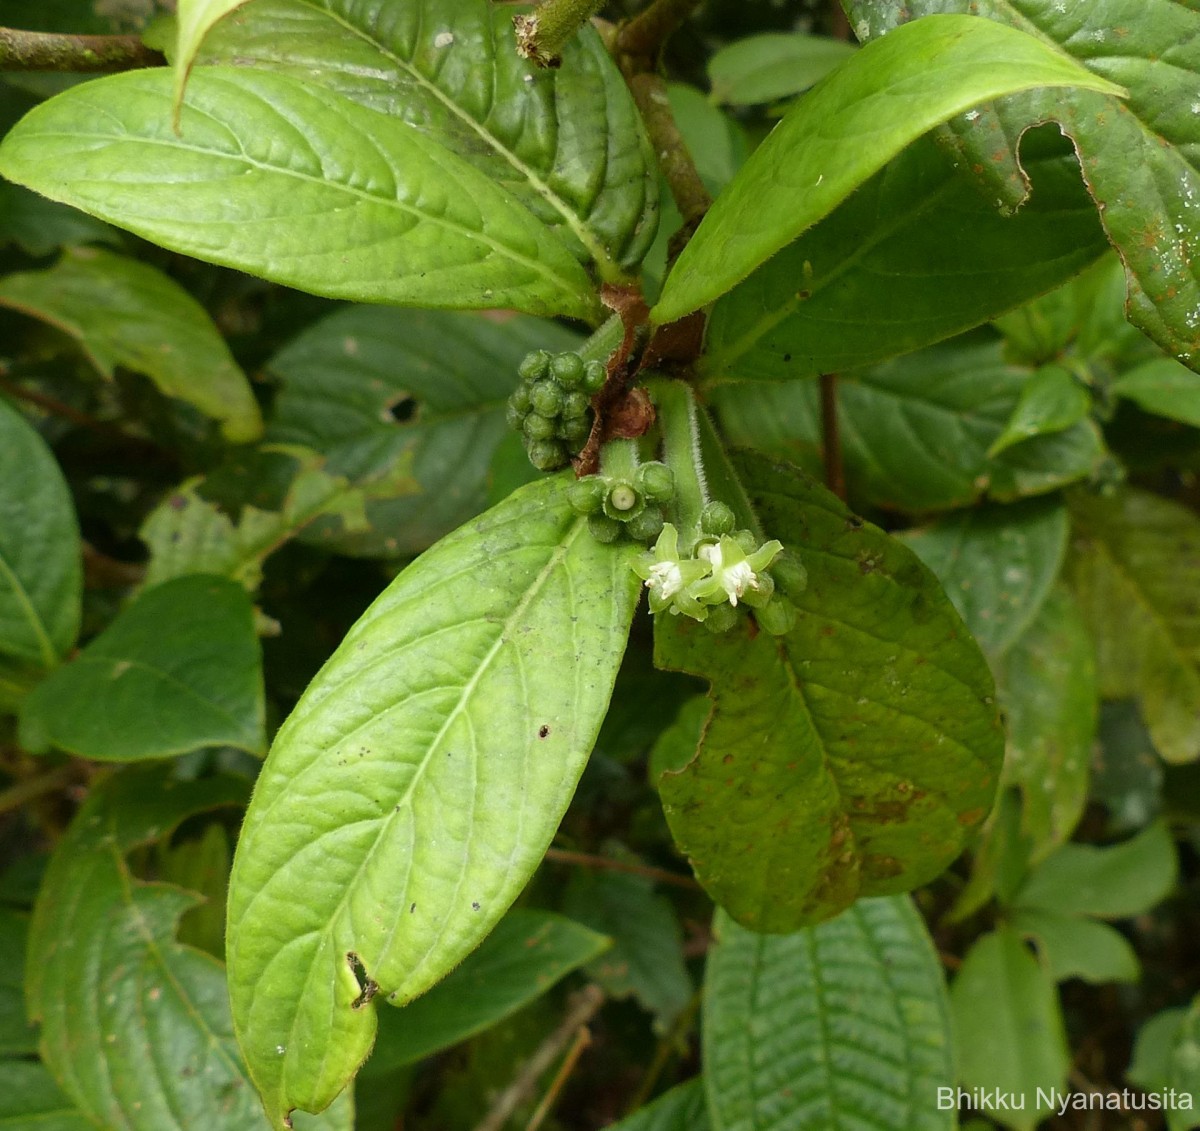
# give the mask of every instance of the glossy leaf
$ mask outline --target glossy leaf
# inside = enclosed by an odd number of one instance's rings
[[[1016,444],[1037,436],[1065,431],[1086,418],[1092,405],[1090,395],[1074,374],[1061,365],[1046,365],[1034,372],[1023,388],[1004,431],[991,445],[988,455],[994,456]]]
[[[1048,1098],[1052,1091],[1064,1092],[1070,1063],[1055,984],[1047,969],[1035,958],[1015,931],[1004,926],[977,939],[968,952],[950,990],[960,1082],[963,1086],[1014,1096],[1024,1104],[1021,1110],[989,1110],[988,1114],[1017,1131],[1030,1131],[1053,1107]]]
[[[1121,90],[1033,37],[977,19],[945,17],[914,22],[858,51],[789,112],[710,209],[669,276],[652,318],[659,323],[671,322],[717,298],[827,214],[908,145],[937,124],[988,99],[1038,86],[1081,86],[1115,95]]]
[[[1125,373],[1107,387],[1111,395],[1131,400],[1145,411],[1200,428],[1200,378],[1185,366],[1171,358],[1159,358],[1144,363]]]
[[[340,1091],[369,1051],[375,1030],[374,992],[402,1004],[429,988],[466,956],[500,919],[537,865],[555,831],[600,728],[638,594],[629,548],[600,545],[565,500],[566,476],[534,483],[438,544],[402,572],[349,633],[278,733],[242,830],[231,884],[228,952],[233,1009],[243,1050],[277,1128],[291,1108],[321,1109]]]
[[[326,455],[326,470],[368,488],[371,481],[397,467],[408,468],[411,488],[367,501],[358,527],[336,516],[320,517],[304,533],[305,539],[350,554],[394,556],[419,552],[483,509],[492,456],[505,433],[504,402],[517,384],[517,367],[526,353],[541,347],[558,353],[578,347],[580,338],[554,323],[519,317],[500,322],[470,314],[360,307],[337,311],[299,335],[268,362],[268,371],[282,382],[268,436],[273,439],[305,445]],[[519,459],[528,468],[528,458],[518,445]]]
[[[63,1094],[45,1067],[40,1062],[24,1060],[0,1060],[0,1130],[9,1131],[94,1131],[94,1126]]]
[[[126,609],[72,661],[38,685],[22,705],[20,737],[23,746],[34,753],[56,748],[97,761],[128,761],[169,757],[207,746],[227,745],[257,753],[264,748],[264,704],[260,653],[250,601],[240,585],[209,575],[191,575],[151,588]]]
[[[134,848],[162,840],[189,815],[242,802],[246,786],[233,778],[173,783],[162,769],[121,773],[94,790],[56,849],[34,908],[26,979],[31,1014],[42,1022],[41,1053],[66,1093],[94,1124],[137,1131],[190,1131],[201,1126],[217,1131],[265,1130],[267,1123],[240,1061],[231,1028],[222,969],[213,957],[178,943],[173,936],[178,918],[198,897],[174,886],[139,881],[126,858]],[[315,1131],[347,1131],[353,1122],[348,1103],[310,1127]]]
[[[1061,434],[1035,438],[990,460],[986,452],[1004,428],[1029,371],[1005,364],[997,344],[959,345],[955,343],[839,378],[837,386],[844,460],[851,497],[858,505],[880,506],[919,513],[968,505],[984,497],[1003,502],[1043,493],[1087,475],[1100,461],[1102,449],[1097,429],[1087,422]],[[793,461],[819,474],[821,435],[819,393],[816,381],[798,381],[774,385],[746,384],[714,389],[712,400],[731,444],[750,446]]]
[[[1200,612],[1194,598],[1194,580],[1200,567],[1200,520],[1188,509],[1140,490],[1128,489],[1107,497],[1079,493],[1070,500],[1075,532],[1069,563],[1069,579],[1095,644],[1101,693],[1109,698],[1137,698],[1157,750],[1169,762],[1189,762],[1200,756]]]
[[[713,99],[721,104],[754,105],[796,95],[814,85],[856,50],[856,45],[843,40],[809,34],[762,33],[741,38],[720,48],[709,60],[708,69]]]
[[[511,11],[483,0],[411,0],[403,4],[360,4],[350,0],[256,0],[216,26],[202,49],[201,62],[245,64],[289,75],[406,122],[504,188],[580,257],[594,261],[603,279],[616,280],[638,264],[654,237],[658,198],[655,162],[641,122],[619,71],[595,32],[586,27],[564,48],[558,69],[541,69],[516,54]]]
[[[1038,499],[1007,507],[983,507],[950,515],[929,527],[904,536],[904,540],[934,572],[979,644],[991,659],[999,658],[1026,631],[1038,615],[1060,571],[1065,556],[1069,523],[1066,507],[1057,499]]]
[[[1197,195],[1200,191],[1200,117],[1192,109],[1200,76],[1200,14],[1191,3],[1174,0],[1115,0],[1067,5],[1058,0],[923,0],[902,5],[889,0],[852,0],[846,6],[863,38],[879,36],[889,43],[902,21],[939,13],[967,12],[1024,30],[1082,62],[1093,73],[1121,84],[1129,92],[1123,101],[1086,89],[1021,94],[953,122],[956,144],[964,169],[978,176],[988,197],[1003,196],[1011,206],[1023,200],[1027,187],[1016,150],[1022,129],[1031,121],[1056,119],[1074,140],[1086,179],[1110,238],[1127,266],[1130,319],[1169,352],[1194,368],[1200,364],[1200,261],[1195,252]]]
[[[704,1064],[706,1088],[715,1126],[732,1131],[798,1131],[816,1126],[831,1131],[948,1131],[955,1126],[955,1114],[937,1104],[938,1090],[954,1083],[948,1007],[941,971],[924,923],[906,897],[862,901],[831,921],[788,935],[757,935],[718,914],[716,943],[707,962],[704,1022]]]
[[[703,1079],[696,1078],[674,1087],[650,1104],[643,1107],[619,1122],[611,1125],[608,1131],[709,1131],[712,1126],[708,1112]]]
[[[1127,918],[1144,913],[1168,895],[1176,883],[1178,865],[1174,844],[1164,824],[1156,822],[1128,841],[1106,847],[1073,843],[1065,845],[1040,865],[1016,894],[1016,906],[1023,909],[1035,908],[1107,919]]]
[[[684,617],[658,617],[656,624],[656,664],[709,678],[714,708],[695,758],[683,771],[660,778],[660,792],[672,833],[714,899],[742,924],[756,930],[786,931],[833,916],[859,897],[909,890],[931,879],[959,855],[969,831],[991,808],[1003,747],[992,681],[982,656],[931,572],[905,546],[851,514],[834,496],[787,467],[749,456],[741,464],[745,486],[767,530],[798,555],[808,570],[808,588],[793,599],[801,615],[785,639],[748,631],[746,623],[719,637]]]
[[[4,401],[0,399],[0,656],[44,670],[55,666],[75,642],[81,619],[82,577],[80,536],[71,495],[52,452],[33,428]]]
[[[178,136],[171,126],[171,74],[165,70],[134,71],[80,84],[34,109],[0,143],[0,171],[4,176],[177,251],[330,297],[436,307],[502,307],[587,318],[595,313],[587,277],[566,246],[505,192],[463,160],[409,126],[288,76],[239,68],[205,68],[194,73],[187,87]]]
[[[1105,248],[1104,235],[1068,147],[1053,129],[1030,134],[1025,157],[1035,186],[1030,203],[1014,216],[1003,216],[957,173],[931,140],[917,141],[816,226],[794,241],[717,302],[711,314],[701,369],[708,381],[782,380],[861,367],[934,343],[985,321],[1066,280],[1097,258]]]
[[[417,1061],[476,1035],[545,993],[564,976],[600,955],[611,944],[607,938],[569,919],[542,911],[515,909],[507,914],[473,954],[429,992],[399,1009],[383,1008],[379,1016],[379,1033],[363,1075],[372,1075]]]
[[[12,274],[0,280],[0,303],[55,325],[74,338],[102,375],[111,379],[118,365],[149,376],[165,395],[184,400],[221,423],[224,436],[233,443],[254,440],[262,433],[262,419],[250,386],[203,307],[177,283],[152,266],[96,248],[70,248],[54,266],[41,271]]]
[[[1034,940],[1052,978],[1057,982],[1077,977],[1094,984],[1113,982],[1136,982],[1140,976],[1140,968],[1135,951],[1122,934],[1106,924],[1048,909],[1020,910],[1013,916],[1012,927],[1018,933]]]

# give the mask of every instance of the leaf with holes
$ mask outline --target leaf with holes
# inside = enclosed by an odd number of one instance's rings
[[[706,972],[703,1042],[706,1090],[715,1126],[733,1131],[797,1131],[817,1126],[826,1131],[949,1131],[956,1126],[955,1113],[938,1104],[938,1088],[950,1087],[954,1080],[948,1006],[939,963],[923,921],[906,896],[862,901],[830,922],[787,935],[755,935],[719,913],[715,925],[717,944],[709,953]]]
[[[1021,203],[1029,187],[1016,149],[1022,132],[1031,121],[1057,120],[1074,140],[1086,179],[1110,238],[1126,264],[1130,319],[1170,353],[1193,368],[1200,366],[1200,255],[1197,248],[1197,210],[1200,206],[1200,114],[1196,113],[1200,73],[1200,13],[1193,3],[1176,0],[1095,0],[1091,3],[1064,3],[1060,0],[919,0],[901,5],[891,0],[847,0],[846,8],[862,37],[889,42],[906,21],[935,14],[967,12],[1025,31],[1086,66],[1094,76],[1121,84],[1128,91],[1124,100],[1087,88],[1018,94],[953,121],[953,146],[964,169],[976,171],[987,197],[1003,196],[1011,206]]]
[[[787,467],[746,455],[739,467],[766,529],[797,554],[808,569],[808,589],[793,599],[800,612],[796,627],[782,639],[741,627],[718,637],[686,618],[657,617],[655,629],[656,664],[709,678],[714,708],[696,756],[681,772],[663,774],[659,789],[672,831],[708,891],[737,921],[754,930],[787,931],[834,916],[859,897],[905,891],[931,880],[960,853],[971,830],[990,810],[1004,747],[991,678],[982,655],[931,572],[902,544],[854,516],[834,496]]]
[[[622,78],[596,32],[586,27],[564,47],[558,69],[539,69],[516,53],[511,10],[484,0],[412,0],[401,5],[365,5],[348,0],[256,0],[216,26],[201,49],[200,63],[236,63],[288,74],[408,123],[506,189],[580,257],[593,261],[602,280],[618,281],[639,264],[655,235],[658,196],[657,175],[643,125]]]
[[[463,159],[418,131],[345,98],[289,76],[243,68],[210,68],[193,73],[184,101],[179,135],[171,126],[171,74],[165,70],[132,71],[77,85],[31,111],[0,143],[0,174],[177,251],[334,298],[452,308],[502,307],[590,319],[597,313],[589,279],[567,246],[506,192]]]
[[[42,1023],[41,1054],[65,1093],[93,1124],[137,1131],[266,1131],[268,1125],[239,1058],[231,1026],[222,968],[216,958],[175,941],[177,919],[200,898],[178,887],[141,881],[132,871],[128,857],[137,847],[163,842],[187,816],[244,802],[245,783],[227,777],[175,783],[163,768],[120,773],[93,790],[56,849],[34,907],[26,981],[30,1014]],[[353,1121],[349,1102],[342,1102],[324,1118],[296,1127],[299,1131],[348,1131]]]
[[[599,545],[566,501],[567,475],[533,483],[436,545],[401,573],[351,630],[278,733],[242,830],[231,880],[228,952],[234,1018],[246,1058],[277,1128],[291,1109],[321,1110],[344,1086],[370,1050],[376,1026],[372,998],[377,992],[400,1004],[427,990],[467,955],[500,919],[537,866],[569,802],[606,710],[637,597],[633,547]]]

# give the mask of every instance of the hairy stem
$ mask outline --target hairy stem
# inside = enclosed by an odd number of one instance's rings
[[[0,27],[0,71],[44,71],[78,73],[111,72],[166,65],[166,59],[162,54],[148,47],[135,35],[83,35],[34,32]]]
[[[602,0],[544,0],[533,13],[514,16],[517,51],[523,57],[542,67],[557,66],[559,55],[566,45],[601,6]]]

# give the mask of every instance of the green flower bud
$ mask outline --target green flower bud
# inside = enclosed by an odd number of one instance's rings
[[[705,534],[714,537],[733,533],[736,523],[735,514],[729,506],[719,501],[712,501],[703,508],[700,519],[701,527]]]
[[[533,409],[540,414],[547,417],[554,417],[560,414],[563,406],[563,393],[561,389],[553,380],[545,379],[535,382],[531,387],[529,396]]]
[[[532,465],[542,471],[554,471],[566,466],[569,461],[568,453],[560,442],[552,440],[537,440],[526,443],[526,451]]]
[[[560,414],[566,418],[585,416],[590,408],[590,398],[587,393],[579,390],[572,390],[562,395]]]
[[[626,531],[631,538],[636,541],[649,543],[658,537],[664,527],[664,516],[661,507],[654,505],[646,507],[638,514],[625,524]]]
[[[524,409],[520,407],[510,399],[506,406],[505,417],[507,425],[511,428],[518,431],[522,430],[523,424],[528,412],[527,408]]]
[[[797,609],[786,599],[776,594],[764,607],[754,609],[754,617],[760,627],[769,634],[777,636],[784,635],[794,627],[797,617]]]
[[[797,597],[806,589],[808,576],[806,568],[794,553],[784,550],[771,565],[770,571],[779,590],[788,597]]]
[[[754,586],[746,588],[742,599],[753,608],[764,608],[772,598],[775,592],[775,583],[771,575],[765,571],[761,571],[756,574]]]
[[[644,497],[628,482],[624,480],[610,478],[608,481],[609,491],[603,502],[603,510],[608,517],[623,523],[627,522],[641,513],[645,505]]]
[[[530,441],[549,440],[555,437],[557,432],[557,420],[532,411],[525,419],[523,429],[525,435]]]
[[[602,543],[611,543],[616,541],[620,536],[623,528],[622,524],[600,513],[593,513],[588,518],[588,529],[593,538]]]
[[[518,372],[521,377],[530,381],[537,380],[547,375],[553,354],[545,350],[536,350],[526,355],[518,367]]]
[[[675,494],[674,474],[666,464],[656,461],[641,464],[637,470],[635,481],[638,487],[650,502],[665,502],[671,500]]]
[[[721,604],[709,608],[707,616],[702,623],[711,631],[715,633],[723,633],[728,631],[738,622],[738,614],[736,608],[728,604]]]
[[[530,396],[530,383],[522,381],[511,395],[509,399],[509,403],[515,406],[523,412],[528,412],[532,406]]]
[[[596,394],[603,386],[607,378],[607,371],[604,363],[597,361],[591,361],[586,363],[583,381],[584,389],[589,393]]]
[[[735,532],[733,536],[734,540],[747,555],[754,553],[758,548],[758,541],[754,534],[749,530],[743,529]]]
[[[550,363],[550,376],[565,389],[569,389],[577,387],[584,381],[586,369],[585,361],[576,353],[569,352],[559,354],[553,357]]]
[[[607,484],[602,476],[591,475],[575,481],[568,487],[567,497],[572,508],[581,514],[590,514],[599,511],[608,490]]]
[[[584,414],[583,416],[569,416],[561,419],[559,427],[559,433],[562,439],[576,445],[581,445],[591,432],[591,419]]]

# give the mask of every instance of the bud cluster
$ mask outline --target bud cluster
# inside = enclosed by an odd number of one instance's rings
[[[520,383],[507,402],[507,420],[510,426],[521,433],[529,459],[539,470],[552,471],[566,466],[572,456],[582,448],[590,432],[592,424],[591,398],[603,385],[607,375],[604,364],[598,361],[585,361],[579,354],[572,352],[553,354],[545,350],[537,350],[527,355],[519,367]]]
[[[578,513],[588,516],[589,531],[596,540],[607,543],[615,542],[623,537],[636,542],[649,543],[659,536],[664,527],[663,504],[668,503],[675,495],[674,473],[662,462],[646,462],[638,465],[630,476],[601,474],[585,476],[570,485],[567,498]]]

